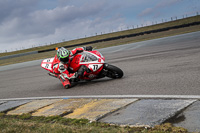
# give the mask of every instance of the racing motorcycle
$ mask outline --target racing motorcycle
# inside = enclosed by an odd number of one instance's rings
[[[92,51],[84,51],[78,54],[74,55],[74,56],[71,61],[69,68],[70,69],[69,72],[73,72],[71,73],[77,72],[82,65],[83,65],[87,68],[86,71],[86,72],[83,77],[78,77],[78,79],[72,81],[70,78],[70,82],[77,82],[81,80],[92,80],[107,77],[114,79],[122,78],[123,76],[123,71],[119,68],[113,65],[111,65],[107,63],[105,63],[105,58],[99,51],[95,50]],[[57,78],[59,76],[54,73],[53,72],[53,66],[52,61],[53,63],[54,58],[46,58],[48,59],[44,59],[41,64],[41,67],[48,71],[49,71],[49,75]]]

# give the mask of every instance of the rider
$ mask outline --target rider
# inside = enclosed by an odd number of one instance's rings
[[[70,87],[71,85],[70,81],[68,80],[72,80],[75,79],[79,76],[83,76],[83,74],[85,71],[84,67],[81,67],[78,71],[78,72],[73,73],[75,72],[69,73],[71,72],[69,68],[70,63],[73,58],[73,55],[83,52],[84,50],[89,51],[93,50],[92,49],[92,46],[88,46],[84,47],[76,48],[70,51],[64,48],[64,47],[59,48],[55,49],[57,50],[57,53],[54,58],[53,63],[53,71],[57,76],[59,78],[63,85],[66,89]]]

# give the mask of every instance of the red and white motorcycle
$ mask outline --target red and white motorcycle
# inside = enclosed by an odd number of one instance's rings
[[[82,65],[86,66],[87,68],[86,72],[83,77],[78,77],[78,80],[76,81],[83,80],[90,80],[97,79],[105,77],[113,78],[114,79],[121,78],[123,75],[123,71],[119,68],[115,66],[105,63],[105,58],[99,51],[95,50],[91,51],[84,51],[81,53],[74,55],[69,67],[70,71],[75,72],[77,72]],[[47,58],[49,59],[44,59],[41,64],[41,67],[50,72],[49,75],[52,76],[56,77],[58,76],[53,73],[53,67],[52,63],[54,59],[55,58]],[[72,82],[71,80],[70,82]]]

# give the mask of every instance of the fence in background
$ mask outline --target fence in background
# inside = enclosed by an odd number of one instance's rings
[[[132,34],[123,35],[115,37],[105,38],[107,39],[101,39],[93,41],[81,43],[68,46],[65,46],[65,48],[80,46],[88,45],[89,44],[93,44],[95,43],[108,41],[120,39],[131,37],[139,36],[141,35],[155,33],[164,31],[168,31],[168,30],[181,28],[186,27],[197,25],[199,25],[200,24],[200,20],[199,22],[195,22],[187,24],[183,24],[181,25],[168,27],[155,30],[151,30],[143,32],[136,33]],[[50,51],[55,50],[54,48],[52,49],[50,49],[38,51],[38,53]]]
[[[132,34],[120,36],[114,37],[103,39],[93,41],[89,42],[82,43],[78,44],[75,44],[70,46],[66,46],[66,48],[79,46],[84,45],[95,43],[99,42],[106,41],[114,40],[122,38],[129,37],[137,36],[147,34],[154,33],[158,32],[165,31],[172,29],[183,28],[181,27],[186,27],[194,25],[198,25],[199,23],[200,22],[195,22],[193,23],[187,24],[176,26],[163,28],[161,29],[148,31]],[[161,21],[160,23],[156,21],[154,23],[153,21],[151,25],[149,25],[141,24],[141,26],[137,25],[138,26],[131,25],[133,26],[127,26],[127,29],[121,29],[121,31],[129,30],[134,29],[135,29],[148,26],[159,24],[167,22],[175,21],[178,20],[178,17],[171,17],[169,21],[162,19],[162,23]],[[99,33],[101,34],[96,33],[93,35],[87,37],[90,37],[100,35],[106,34],[113,33],[113,30],[107,33],[103,32]],[[38,51],[39,53],[44,52],[51,51],[55,49],[53,48],[54,49],[49,49]],[[50,45],[54,43],[49,43],[48,45],[47,43],[44,45],[33,46],[35,45],[31,46],[33,47],[37,47],[41,46]],[[191,17],[192,16],[184,15],[180,19]],[[66,39],[62,39],[63,40],[57,43],[65,42]],[[196,15],[193,16],[198,16],[199,14],[199,12],[196,12]],[[18,50],[21,50],[26,49],[22,47],[22,48]],[[85,37],[82,38],[85,38],[88,36],[86,34]],[[5,52],[8,52],[8,50],[5,50]],[[115,31],[118,32],[120,31]],[[81,38],[76,38],[79,39]],[[72,40],[67,40],[70,41]],[[56,44],[55,42],[54,44]],[[0,52],[1,54],[1,50]]]

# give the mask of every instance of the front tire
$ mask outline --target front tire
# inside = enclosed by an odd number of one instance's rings
[[[106,68],[107,72],[106,76],[114,79],[121,78],[123,77],[123,71],[121,69],[117,67],[112,65],[106,64],[105,67],[106,65],[105,70]]]

